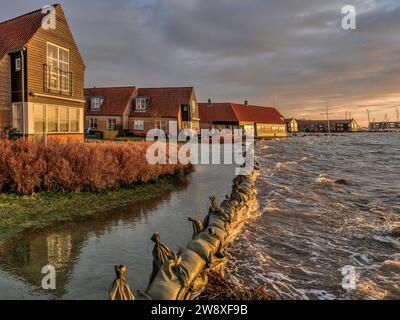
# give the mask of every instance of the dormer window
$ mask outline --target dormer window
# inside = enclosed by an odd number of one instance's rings
[[[92,97],[91,100],[91,110],[95,111],[99,111],[104,100],[104,98],[102,97]]]
[[[145,111],[147,106],[147,98],[143,97],[140,97],[136,98],[136,110],[139,111]]]

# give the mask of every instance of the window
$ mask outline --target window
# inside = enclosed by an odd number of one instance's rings
[[[102,104],[104,100],[104,98],[102,97],[92,97],[91,100],[91,110],[95,111],[99,111]]]
[[[147,103],[147,99],[145,98],[136,98],[136,110],[138,110],[142,111],[146,110]]]
[[[13,123],[13,129],[14,129],[18,132],[22,132],[23,128],[22,129],[23,125],[22,124],[23,118],[22,103],[15,103],[12,105]]]
[[[134,120],[134,130],[140,131],[144,131],[144,121],[142,120]]]
[[[47,131],[50,132],[58,132],[58,106],[51,105],[47,105]]]
[[[90,129],[96,129],[98,128],[97,123],[97,119],[95,118],[90,118],[90,123],[89,125]]]
[[[108,131],[116,131],[117,129],[117,123],[116,119],[108,119]]]
[[[60,105],[58,112],[59,110],[59,131],[62,132],[69,132],[69,108],[67,107],[61,107]]]
[[[70,92],[70,84],[69,61],[69,50],[50,43],[47,43],[47,61],[49,76],[49,88],[55,90],[65,92]]]
[[[21,58],[16,58],[15,61],[15,71],[17,72],[21,71]]]
[[[79,132],[80,114],[80,109],[78,108],[69,108],[69,113],[70,127],[70,131],[75,133],[78,132]]]
[[[46,130],[45,125],[46,123],[45,118],[46,120],[45,113],[45,105],[39,104],[34,104],[34,129],[35,133],[41,133],[46,132]]]

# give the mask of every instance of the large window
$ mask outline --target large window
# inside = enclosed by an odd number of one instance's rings
[[[23,130],[23,123],[22,125],[23,118],[22,103],[15,103],[12,105],[13,123],[13,129],[14,129],[18,132],[22,132]]]
[[[58,106],[50,105],[48,105],[46,106],[47,110],[47,131],[50,132],[55,133],[59,131],[58,126]]]
[[[60,132],[69,132],[69,108],[60,106],[59,109],[59,128]]]
[[[144,131],[144,121],[142,120],[134,120],[134,130],[140,131]]]
[[[80,109],[76,108],[69,108],[70,110],[70,131],[75,133],[78,132],[79,132],[80,114]]]
[[[34,107],[34,129],[35,133],[41,133],[46,132],[46,126],[45,128],[46,120],[45,109],[45,105],[39,104],[35,104]]]
[[[47,43],[47,64],[49,68],[49,83],[50,89],[65,92],[70,92],[70,84],[69,61],[69,50],[50,43]]]

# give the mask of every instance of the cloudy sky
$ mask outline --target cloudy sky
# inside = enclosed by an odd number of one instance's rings
[[[216,101],[228,101],[241,102],[246,99],[252,104],[275,105],[286,117],[311,118],[322,118],[321,112],[326,100],[333,118],[344,118],[347,111],[361,123],[365,125],[368,108],[371,112],[371,119],[382,120],[387,113],[390,120],[396,120],[396,105],[400,107],[400,0],[117,0],[66,0],[61,2],[87,66],[86,86],[115,86],[132,84],[139,86],[184,86],[195,85],[199,101],[206,101],[209,97]],[[4,20],[41,7],[49,2],[37,0],[9,1],[0,0],[1,4],[0,20]],[[354,5],[357,11],[357,30],[344,30],[340,24],[344,16],[341,12],[343,5]]]

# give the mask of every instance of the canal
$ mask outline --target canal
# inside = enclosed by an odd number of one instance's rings
[[[215,195],[220,202],[230,192],[234,171],[234,166],[214,165],[212,166],[197,166],[195,172],[181,179],[172,190],[148,200],[131,204],[125,207],[105,212],[84,220],[60,224],[42,231],[31,232],[0,247],[0,299],[107,299],[109,287],[115,276],[114,264],[126,264],[128,269],[127,278],[133,291],[146,289],[152,266],[152,252],[153,244],[150,239],[154,232],[160,232],[162,241],[175,251],[180,247],[185,247],[191,237],[192,229],[187,219],[188,215],[202,220],[206,214],[210,204],[209,195]],[[56,267],[56,290],[46,291],[41,288],[42,275],[41,270],[47,263]]]

